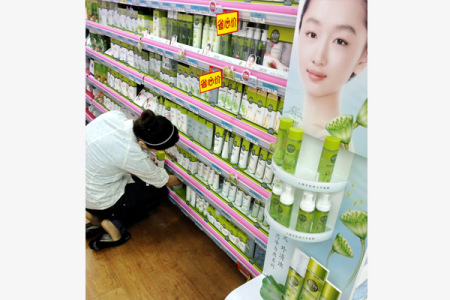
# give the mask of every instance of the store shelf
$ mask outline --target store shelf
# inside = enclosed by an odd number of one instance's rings
[[[282,180],[282,181],[291,185],[294,187],[313,192],[330,193],[339,192],[344,190],[347,184],[347,181],[329,182],[321,182],[306,180],[289,173],[285,172],[282,168],[273,163],[272,162],[271,167],[275,176]],[[311,178],[315,177],[315,174],[309,174],[305,177]]]
[[[271,193],[265,189],[258,183],[254,181],[242,173],[235,169],[230,165],[214,155],[207,150],[200,146],[195,143],[184,136],[180,135],[180,139],[178,145],[187,151],[205,164],[213,168],[221,175],[227,179],[230,179],[237,182],[238,187],[262,202],[265,203],[267,199],[271,197]]]
[[[288,27],[294,27],[298,10],[298,6],[287,6],[281,5],[285,2],[274,4],[268,4],[243,2],[225,1],[215,1],[216,5],[213,12],[210,7],[211,0],[167,0],[163,2],[159,1],[145,0],[136,0],[132,1],[128,0],[125,4],[154,8],[158,9],[178,11],[178,12],[214,16],[219,13],[225,12],[228,10],[239,10],[239,20],[270,24]],[[112,2],[120,3],[117,0]]]
[[[221,210],[222,214],[229,219],[234,221],[247,235],[250,235],[255,238],[255,242],[266,250],[268,239],[267,235],[263,232],[257,229],[251,221],[246,218],[236,211],[221,199],[217,197],[214,193],[210,191],[194,178],[192,177],[176,164],[168,159],[165,160],[165,165],[168,170],[174,174],[179,175],[177,176],[185,185],[189,186],[204,198],[210,199]]]
[[[242,137],[250,142],[250,143],[258,145],[268,150],[270,149],[270,144],[276,142],[276,137],[245,122],[239,120],[233,115],[228,114],[212,107],[210,105],[189,96],[182,92],[172,88],[170,86],[146,76],[144,79],[144,86],[153,91],[184,107],[200,116],[209,120],[217,125]]]
[[[235,262],[238,263],[238,262],[248,270],[254,277],[259,275],[261,272],[256,268],[238,251],[231,245],[208,223],[200,216],[176,194],[173,191],[169,190],[169,197],[174,204],[178,206],[183,213],[187,216],[209,237]]]
[[[115,60],[95,51],[87,46],[86,49],[86,55],[89,57],[114,70],[125,76],[138,84],[142,84],[143,82],[144,75],[138,72],[132,68],[125,65],[124,63],[116,61]]]
[[[101,91],[105,93],[105,95],[116,101],[121,103],[124,107],[128,109],[132,112],[136,113],[140,115],[142,113],[142,109],[138,106],[131,102],[129,100],[122,96],[118,93],[114,91],[109,87],[96,80],[92,75],[88,75],[87,78],[88,83],[89,83],[100,89]]]
[[[158,37],[145,38],[117,29],[90,21],[86,21],[86,27],[93,32],[105,35],[125,42],[134,45],[141,43],[142,49],[165,56],[178,61],[198,68],[204,70],[209,70],[210,66],[220,69],[233,69],[234,80],[243,84],[255,87],[262,90],[276,94],[284,98],[287,81],[287,73],[257,65],[254,69],[249,70],[242,65],[246,62],[215,53],[208,56],[201,54],[201,49],[196,48],[189,46],[180,44],[176,47],[169,44],[169,41]],[[130,68],[120,71],[117,68],[119,63],[110,58],[106,59],[97,55],[92,58],[104,59],[101,62],[121,73],[137,83],[144,75]],[[244,70],[250,71],[249,81],[243,80],[242,74]],[[89,51],[88,55],[99,54],[88,47]],[[184,56],[179,56],[179,51],[184,51]]]

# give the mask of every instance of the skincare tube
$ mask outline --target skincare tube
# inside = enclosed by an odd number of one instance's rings
[[[165,152],[163,151],[156,151],[156,155],[157,163],[158,167],[163,168],[164,168],[165,158]]]
[[[229,180],[225,180],[223,186],[221,194],[222,197],[227,198],[229,193],[230,186],[231,184]]]
[[[256,219],[258,215],[259,211],[261,204],[260,206],[261,202],[260,201],[255,199],[254,203],[253,204],[251,215],[252,217]]]
[[[301,300],[309,300],[318,299],[322,292],[326,279],[328,275],[328,270],[313,258],[311,257],[308,264],[304,279],[304,283],[298,299]]]
[[[204,137],[204,145],[206,149],[211,150],[214,138],[214,123],[207,121],[206,124],[206,129]]]
[[[288,228],[290,223],[294,199],[292,187],[291,185],[285,183],[285,188],[280,197],[280,202],[278,212],[278,222],[282,225]]]
[[[232,164],[236,164],[238,163],[241,143],[241,137],[239,136],[235,136],[235,138],[233,144],[230,160],[231,165]]]
[[[191,198],[190,199],[191,195],[191,188],[188,186],[186,186],[186,197],[185,202],[189,203]]]
[[[252,148],[248,165],[247,170],[248,173],[253,174],[255,173],[258,160],[260,151],[262,149],[257,145],[252,145]]]
[[[246,193],[244,193],[243,198],[242,206],[242,210],[246,212],[250,210],[250,207],[252,199],[251,195],[250,195]]]
[[[204,118],[200,117],[199,116],[199,120],[198,125],[199,123],[198,130],[198,138],[196,141],[204,147],[205,147],[204,143],[205,139],[206,127],[206,121]]]
[[[304,191],[302,199],[300,203],[300,206],[297,219],[296,230],[300,232],[310,233],[314,217],[315,202],[314,201],[314,194],[308,191]]]
[[[243,197],[244,193],[242,189],[238,188],[236,194],[234,205],[238,207],[241,207],[243,202]]]
[[[288,129],[288,137],[286,145],[286,148],[283,160],[283,170],[291,174],[295,174],[296,166],[297,166],[298,158],[302,142],[303,134],[303,129],[296,127],[292,127]]]
[[[341,295],[341,291],[331,284],[331,283],[327,281],[326,280],[319,300],[339,300]]]
[[[215,173],[214,168],[210,168],[208,176],[208,185],[212,187],[213,186],[214,176]]]
[[[200,179],[202,177],[204,166],[203,162],[198,162],[197,175]]]
[[[224,108],[225,106],[226,96],[227,98],[229,80],[226,78],[224,78],[223,81],[222,87],[219,88],[217,106]]]
[[[249,86],[245,86],[244,89],[244,93],[242,97],[240,106],[239,111],[240,116],[245,119],[247,108],[249,103],[248,100],[248,92]]]
[[[194,34],[193,43],[193,47],[200,48],[201,48],[202,38],[202,31],[204,15],[194,15],[194,28],[193,30]]]
[[[264,216],[265,204],[263,203],[261,203],[260,206],[258,213],[257,220],[259,222],[263,222],[264,220]]]
[[[262,126],[263,127],[267,129],[274,128],[275,123],[276,113],[278,101],[278,97],[274,94],[268,93],[267,98],[267,112],[264,118],[264,120]]]
[[[228,87],[228,89],[225,101],[225,109],[229,111],[231,111],[232,103],[233,99],[236,92],[235,88],[236,86],[236,82],[231,80],[230,81]]]
[[[277,111],[275,121],[274,130],[277,134],[279,129],[280,123],[280,122],[282,115],[284,104],[284,98],[280,97],[279,100],[277,108]]]
[[[269,184],[272,182],[273,178],[273,173],[271,165],[273,161],[272,158],[273,158],[272,153],[269,153],[266,163],[263,180],[264,183]]]
[[[218,190],[219,188],[220,181],[220,177],[219,173],[215,172],[214,174],[213,183],[213,188],[214,190]]]
[[[222,148],[221,157],[222,159],[227,160],[229,159],[229,137],[231,134],[230,132],[226,131],[225,130],[224,137],[224,143]]]
[[[231,111],[233,114],[237,114],[239,111],[239,109],[242,97],[242,84],[240,83],[236,83],[236,89],[232,102],[231,107]]]
[[[189,169],[192,175],[195,175],[197,173],[198,169],[198,159],[196,157],[192,156],[190,160],[190,162]]]
[[[230,187],[228,197],[228,201],[233,202],[235,201],[237,189],[237,185],[235,184],[231,184]]]
[[[261,180],[263,179],[264,171],[265,170],[268,153],[268,151],[267,150],[263,148],[260,152],[256,169],[255,173],[255,177],[259,180]]]
[[[218,155],[222,152],[222,148],[224,143],[224,135],[225,131],[224,128],[221,127],[217,125],[216,126],[214,142],[214,148],[213,152]]]
[[[289,128],[293,126],[294,119],[287,117],[282,117],[280,120],[280,126],[277,139],[276,142],[275,151],[273,155],[274,162],[279,166],[282,166],[286,148],[286,145],[288,137],[288,132]]]
[[[198,141],[199,139],[199,127],[200,129],[199,116],[195,114],[194,115],[193,130],[193,134],[192,138],[194,141]]]
[[[239,169],[243,170],[247,168],[249,152],[250,144],[249,140],[243,139],[240,151],[238,165]]]
[[[209,180],[208,179],[208,175],[210,171],[211,167],[209,166],[204,166],[203,168],[202,179],[205,181]]]
[[[297,300],[304,282],[305,275],[309,261],[309,257],[304,254],[299,248],[295,248],[292,258],[285,284],[285,290],[284,294],[283,299],[290,300]]]
[[[209,33],[208,40],[208,44],[209,42],[211,49],[209,50],[214,51],[213,47],[214,45],[214,39],[216,35],[217,34],[215,30],[216,28],[216,17],[210,16],[209,28],[208,33]]]
[[[325,138],[324,145],[322,150],[317,172],[319,173],[319,177],[318,182],[330,182],[334,167],[337,157],[341,141],[338,137],[332,136],[326,136]]]
[[[202,35],[202,39],[201,48],[204,49],[205,49],[207,44],[208,44],[209,32],[209,28],[210,18],[209,16],[205,16],[205,18],[203,26]]]
[[[312,233],[321,233],[325,231],[329,212],[331,207],[331,203],[329,199],[330,194],[319,194],[318,201],[317,199],[314,214],[314,219],[312,227]]]

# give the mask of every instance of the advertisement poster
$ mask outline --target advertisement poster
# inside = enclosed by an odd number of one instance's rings
[[[326,135],[334,135],[341,138],[344,148],[361,156],[367,157],[367,49],[368,45],[367,26],[367,0],[349,0],[339,1],[317,0],[304,0],[299,2],[299,13],[296,23],[283,115],[293,118],[297,126],[303,129],[305,133],[323,140]]]

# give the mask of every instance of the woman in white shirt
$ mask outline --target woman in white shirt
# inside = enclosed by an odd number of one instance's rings
[[[86,217],[89,221],[86,232],[87,238],[95,236],[106,231],[107,235],[103,235],[99,238],[90,241],[89,245],[91,249],[98,250],[123,244],[130,238],[130,234],[124,226],[136,219],[137,215],[145,211],[156,208],[169,195],[166,186],[180,185],[181,181],[175,175],[168,175],[165,169],[157,167],[150,158],[148,151],[165,150],[175,145],[179,138],[177,128],[166,118],[162,116],[157,116],[150,110],[144,110],[142,114],[135,120],[128,119],[122,112],[116,111],[108,112],[98,117],[86,126]]]

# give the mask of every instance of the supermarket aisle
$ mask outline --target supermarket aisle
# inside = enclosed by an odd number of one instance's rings
[[[91,250],[86,241],[86,299],[153,299],[157,300],[170,299],[224,299],[232,290],[245,283],[246,279],[237,269],[236,265],[228,256],[176,207],[168,200],[159,207],[157,212],[151,214],[148,218],[129,228],[132,238],[125,245],[96,252]]]

